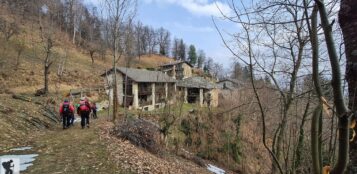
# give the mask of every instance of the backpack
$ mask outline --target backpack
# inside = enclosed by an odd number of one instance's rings
[[[85,111],[88,112],[90,110],[88,106],[85,104],[81,104],[79,107],[80,112],[81,111]]]
[[[62,113],[65,115],[69,115],[71,112],[69,103],[64,103],[62,107]]]

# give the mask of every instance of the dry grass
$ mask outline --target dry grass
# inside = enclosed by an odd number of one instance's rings
[[[84,174],[91,173],[128,173],[121,170],[110,158],[110,153],[107,149],[107,144],[99,137],[99,122],[104,122],[104,119],[99,119],[91,122],[91,128],[89,129],[82,130],[78,124],[79,123],[67,130],[62,130],[59,124],[54,131],[46,131],[41,134],[32,145],[34,146],[35,150],[39,152],[39,156],[31,167],[25,173],[33,174],[42,173],[59,173],[63,172],[68,173]]]

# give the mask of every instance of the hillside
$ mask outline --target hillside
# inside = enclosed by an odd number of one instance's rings
[[[96,54],[93,65],[88,51],[73,44],[64,32],[55,29],[52,38],[54,42],[51,55],[53,59],[49,74],[49,94],[45,96],[35,96],[35,91],[43,88],[44,80],[44,67],[43,63],[45,54],[38,27],[34,20],[23,20],[20,16],[12,15],[3,7],[1,12],[9,14],[0,17],[8,22],[15,22],[19,27],[19,34],[7,40],[1,37],[0,48],[0,137],[0,155],[12,153],[11,148],[29,146],[33,148],[29,151],[23,151],[39,154],[32,166],[24,173],[54,173],[62,171],[69,173],[113,173],[144,172],[155,173],[159,171],[175,171],[181,173],[208,173],[208,171],[194,163],[178,157],[166,157],[162,159],[125,141],[110,137],[106,134],[114,126],[107,122],[103,114],[101,119],[94,122],[90,130],[84,133],[78,127],[71,130],[62,131],[58,117],[58,104],[68,95],[69,90],[104,85],[104,81],[99,75],[112,66],[112,59],[109,52],[103,60]],[[164,56],[154,55],[145,55],[133,59],[130,67],[147,68],[155,68],[159,65],[172,61],[172,59]],[[89,99],[100,101],[102,97],[96,94]],[[124,57],[119,62],[118,66],[124,65]],[[164,163],[168,166],[176,166],[170,169],[159,163]],[[63,74],[57,74],[63,65]],[[136,158],[135,156],[145,157],[141,160]],[[128,150],[118,149],[117,145]],[[89,154],[81,153],[84,151],[90,152]],[[21,54],[18,47],[22,47]],[[132,154],[136,160],[131,159]]]
[[[16,128],[15,125],[24,126],[22,122],[17,120],[19,112],[24,112],[34,117],[41,115],[38,111],[39,106],[30,102],[25,102],[12,98],[12,94],[20,94],[33,99],[36,90],[43,88],[44,81],[43,68],[43,52],[38,29],[31,21],[19,20],[14,20],[19,27],[20,34],[6,42],[1,36],[0,49],[0,107],[1,115],[0,119],[5,119],[0,122],[2,128],[6,133],[0,135],[5,137],[18,136],[24,133],[18,134],[12,131],[25,131],[26,129]],[[110,54],[104,60],[96,56],[93,66],[88,52],[72,44],[67,37],[61,37],[67,35],[60,31],[56,30],[53,41],[55,41],[52,55],[54,58],[54,62],[51,66],[49,77],[49,83],[50,95],[46,97],[38,97],[34,100],[41,102],[46,102],[50,99],[57,103],[63,99],[64,95],[68,93],[70,89],[74,89],[95,86],[104,86],[104,80],[99,76],[107,69],[111,68],[112,64]],[[172,59],[167,57],[156,55],[144,55],[139,58],[135,58],[131,67],[154,68],[161,64],[172,61]],[[19,57],[19,62],[18,66],[16,65],[18,54],[16,49],[19,43],[23,44],[24,49]],[[64,62],[64,71],[60,77],[57,73],[62,62]],[[14,15],[8,15],[5,20],[20,18]],[[0,147],[5,148],[9,141],[0,143]],[[8,124],[7,117],[11,119],[15,124]],[[118,66],[123,65],[124,60],[120,60]],[[16,142],[17,138],[12,140]]]
[[[151,112],[127,110],[128,120],[142,119],[148,120],[156,126],[167,129],[167,137],[160,139],[158,148],[162,149],[162,153],[156,154],[127,140],[116,136],[113,132],[119,125],[108,122],[108,110],[104,110],[99,113],[99,119],[92,122],[90,129],[84,131],[80,129],[79,123],[68,130],[62,130],[58,112],[60,103],[67,97],[70,90],[92,87],[104,87],[104,80],[100,75],[112,66],[113,58],[110,49],[105,49],[105,56],[100,55],[98,49],[94,54],[94,60],[91,59],[89,47],[80,41],[74,44],[69,34],[59,27],[53,27],[49,35],[53,46],[50,51],[50,58],[52,62],[48,75],[49,92],[47,95],[35,96],[36,91],[44,87],[44,65],[46,54],[46,42],[40,29],[46,30],[50,20],[43,20],[41,26],[36,15],[23,16],[13,13],[5,6],[1,6],[1,22],[18,26],[17,33],[7,40],[2,32],[0,36],[0,140],[0,155],[16,154],[21,152],[13,152],[12,148],[29,146],[33,148],[25,153],[34,153],[39,155],[33,163],[25,173],[99,173],[210,173],[205,165],[212,164],[225,169],[226,173],[268,173],[271,163],[269,156],[260,142],[260,127],[253,102],[253,91],[248,87],[238,90],[220,94],[220,103],[218,108],[210,108],[200,107],[196,104],[185,104],[178,102],[166,108]],[[135,57],[130,60],[130,67],[137,68],[157,69],[157,66],[174,61],[171,58],[157,54],[144,54],[139,57]],[[104,109],[108,109],[105,105],[108,96],[103,91],[87,93],[88,98],[93,102],[103,103]],[[126,56],[122,56],[118,61],[117,66],[123,66],[127,64]],[[194,69],[194,75],[206,75],[201,69]],[[267,92],[266,100],[273,98],[274,92]],[[120,108],[120,116],[124,116],[124,109]],[[249,107],[237,107],[237,106],[249,104]],[[78,95],[73,102],[80,101]]]

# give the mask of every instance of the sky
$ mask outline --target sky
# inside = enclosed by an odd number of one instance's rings
[[[236,25],[220,20],[221,15],[219,9],[225,13],[230,13],[230,9],[228,5],[223,2],[211,0],[138,0],[138,9],[136,19],[140,21],[145,25],[148,25],[157,28],[162,27],[171,32],[171,39],[175,38],[182,38],[187,45],[193,44],[196,48],[196,50],[201,49],[205,52],[207,57],[212,57],[214,61],[223,64],[224,68],[229,68],[231,63],[233,60],[232,55],[227,48],[226,49],[213,23],[212,19],[213,17],[221,30],[231,30],[235,28]],[[86,3],[99,4],[99,0],[85,0]]]

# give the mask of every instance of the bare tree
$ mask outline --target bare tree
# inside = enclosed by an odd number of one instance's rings
[[[357,26],[357,16],[356,12],[357,8],[357,2],[352,0],[341,0],[340,6],[339,17],[339,23],[342,30],[344,41],[346,57],[346,79],[348,83],[349,102],[348,106],[355,114],[354,119],[353,117],[352,122],[356,122],[357,116],[356,112],[357,110],[357,78],[356,74],[357,70],[357,34],[356,30]],[[350,144],[350,164],[348,170],[349,174],[357,173],[357,138],[354,138]],[[357,127],[354,127],[354,131],[357,132]]]
[[[156,33],[157,33],[157,38],[159,46],[159,53],[162,55],[167,56],[169,55],[170,43],[170,32],[161,27],[161,28],[158,29]]]
[[[25,46],[24,42],[20,40],[16,42],[14,46],[15,50],[17,54],[15,68],[15,70],[17,70],[20,64],[20,59],[22,54],[26,47]]]
[[[136,53],[139,58],[139,62],[141,57],[141,56],[144,52],[142,44],[143,45],[144,43],[142,42],[146,42],[141,39],[142,37],[143,39],[142,35],[144,34],[143,29],[143,24],[139,21],[135,26],[136,43]]]
[[[149,27],[147,32],[146,34],[149,50],[149,54],[153,54],[156,53],[156,48],[158,45],[157,34],[153,28],[151,27]]]
[[[9,41],[12,36],[19,34],[19,29],[18,25],[14,22],[9,22],[1,18],[0,19],[0,31],[3,35],[6,41]]]
[[[179,42],[180,40],[176,38],[175,37],[173,41],[172,52],[172,56],[175,60],[179,60]]]
[[[91,58],[92,64],[93,67],[94,63],[94,56],[96,55],[94,55],[97,51],[98,53],[100,48],[98,48],[97,44],[96,44],[92,42],[90,43],[85,44],[88,46],[86,46],[88,51]]]
[[[310,40],[306,25],[303,2],[297,1],[291,2],[276,0],[271,1],[262,1],[255,5],[249,8],[245,7],[250,3],[241,2],[241,4],[233,2],[230,4],[235,15],[223,15],[229,20],[238,24],[243,29],[242,32],[233,34],[234,48],[226,40],[222,40],[230,50],[240,61],[248,66],[250,76],[250,80],[256,95],[261,113],[263,136],[263,144],[273,158],[272,173],[287,173],[290,171],[296,171],[297,165],[302,165],[294,162],[298,153],[301,158],[301,144],[295,147],[290,145],[293,142],[297,142],[302,141],[298,134],[291,134],[294,128],[290,127],[291,124],[295,124],[305,125],[304,121],[293,121],[291,117],[292,113],[306,121],[309,107],[305,107],[305,112],[292,111],[293,104],[299,100],[306,101],[299,96],[302,96],[297,84],[301,81],[304,71],[310,71],[304,64],[310,61],[310,57],[305,55],[308,50],[307,46]],[[259,102],[260,96],[259,89],[254,89],[257,85],[257,81],[254,76],[262,76],[266,74],[272,82],[272,86],[276,90],[281,102],[278,106],[280,113],[279,117],[275,118],[279,122],[276,126],[268,128],[264,127],[266,121],[269,117],[267,106]],[[271,136],[272,142],[271,148],[266,142],[266,135]],[[312,7],[308,7],[309,11]]]
[[[294,101],[298,100],[301,92],[297,85],[303,75],[303,71],[314,71],[314,83],[316,87],[317,98],[319,102],[314,112],[312,122],[311,143],[314,173],[321,173],[323,168],[322,157],[324,150],[322,145],[323,127],[322,113],[326,103],[319,87],[319,81],[318,74],[320,73],[317,65],[322,64],[319,59],[318,53],[323,53],[322,49],[318,49],[316,20],[311,22],[309,21],[316,17],[317,9],[314,10],[315,15],[309,16],[313,10],[313,6],[311,6],[311,1],[297,1],[293,2],[287,1],[274,0],[267,2],[262,2],[258,3],[257,8],[246,8],[247,3],[243,3],[238,6],[235,2],[230,3],[235,16],[229,16],[225,15],[226,19],[239,24],[243,30],[241,33],[232,35],[235,41],[235,48],[230,47],[226,40],[223,41],[234,55],[250,67],[251,78],[255,73],[262,73],[268,75],[279,94],[282,102],[281,107],[281,120],[278,126],[272,132],[272,147],[270,148],[265,142],[265,137],[268,129],[264,127],[268,114],[264,105],[259,102],[260,95],[253,78],[251,80],[261,113],[263,124],[263,144],[272,156],[274,162],[272,168],[272,173],[288,173],[288,171],[295,171],[297,162],[292,163],[291,159],[300,154],[299,150],[290,151],[291,134],[287,135],[293,128],[289,127],[291,121],[291,114]],[[341,77],[339,67],[339,61],[332,36],[332,25],[328,20],[329,15],[333,15],[334,8],[336,1],[329,2],[329,10],[326,10],[324,5],[321,1],[315,0],[318,7],[321,19],[321,25],[324,31],[326,44],[329,56],[332,75],[332,83],[334,94],[334,103],[336,107],[336,113],[339,119],[339,143],[337,163],[330,173],[343,173],[347,164],[348,142],[348,121],[350,113],[344,103],[341,87]],[[309,64],[310,57],[305,53],[312,51],[306,47],[310,44],[313,46],[312,50],[314,62],[311,69],[303,65]],[[303,119],[306,120],[306,112],[300,113]],[[242,50],[238,54],[236,50]],[[302,147],[299,144],[296,148]],[[282,84],[281,79],[285,80]],[[301,125],[305,124],[301,121]],[[301,141],[300,137],[297,141]]]
[[[39,91],[39,94],[43,94],[45,95],[49,93],[48,82],[49,84],[49,72],[50,68],[53,63],[52,53],[53,43],[52,34],[53,36],[53,25],[52,21],[49,21],[48,27],[43,24],[45,23],[42,19],[42,15],[43,11],[40,11],[39,16],[40,34],[42,47],[45,54],[44,55],[43,63],[44,67],[44,87],[42,91]]]
[[[117,83],[117,73],[116,64],[123,54],[123,48],[121,48],[121,44],[123,39],[123,32],[120,30],[124,29],[122,25],[127,21],[130,21],[134,16],[136,12],[136,1],[126,0],[106,0],[104,4],[104,8],[106,9],[107,14],[106,18],[107,22],[106,23],[109,35],[109,43],[113,56],[113,69],[114,73],[113,84],[113,121],[114,123],[117,116],[118,103],[118,99],[117,90],[118,90]]]

